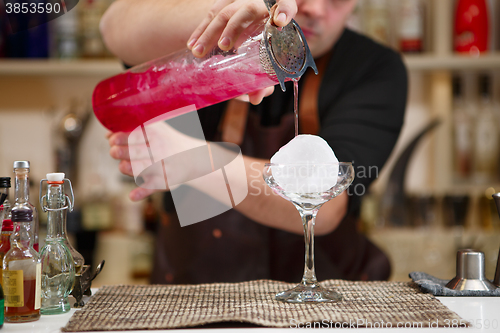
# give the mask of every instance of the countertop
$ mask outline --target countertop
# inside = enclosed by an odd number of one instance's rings
[[[463,318],[471,323],[474,327],[465,329],[464,332],[474,333],[477,332],[500,332],[500,298],[496,297],[437,297],[443,304]],[[56,333],[61,332],[61,328],[65,326],[73,313],[79,310],[71,309],[70,313],[59,315],[47,315],[41,316],[40,320],[34,322],[14,324],[15,323],[4,323],[3,332],[39,333]],[[431,333],[436,332],[456,332],[460,323],[443,323],[451,327],[447,328],[393,328],[394,332],[410,332],[414,333],[423,332]],[[236,330],[241,333],[260,331],[261,332],[276,332],[290,329],[284,329],[266,328],[210,328],[204,329],[212,331],[216,330],[221,331]],[[172,333],[172,330],[156,330],[154,331],[120,331],[123,333],[140,332],[145,333],[149,333],[153,332],[158,333],[167,332]],[[369,332],[386,332],[388,328],[371,328]],[[199,328],[194,329],[183,329],[182,332],[200,332]],[[303,324],[295,323],[291,328],[302,328]],[[332,328],[325,322],[322,328]],[[407,326],[411,327],[413,323],[406,323]]]

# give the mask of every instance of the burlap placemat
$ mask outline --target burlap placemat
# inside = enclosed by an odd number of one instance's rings
[[[354,282],[339,280],[330,280],[322,282],[323,287],[334,288],[343,295],[343,301],[336,303],[302,304],[293,304],[276,301],[273,297],[276,293],[293,287],[295,284],[266,280],[238,283],[230,283],[185,285],[106,286],[99,289],[82,309],[75,312],[63,331],[69,332],[89,331],[138,330],[191,327],[214,323],[229,322],[240,322],[272,327],[372,327],[427,327],[450,326],[454,323],[468,324],[451,311],[432,295],[421,293],[417,285],[411,282]]]

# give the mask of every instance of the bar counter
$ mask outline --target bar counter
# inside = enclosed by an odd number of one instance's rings
[[[482,332],[500,332],[500,299],[496,297],[437,297],[444,305],[470,323],[472,327],[459,329],[462,331],[471,333]],[[31,333],[35,332],[46,333],[56,333],[61,332],[61,328],[64,327],[74,312],[80,310],[72,309],[69,313],[61,315],[41,316],[40,320],[34,322],[17,324],[11,323],[4,323],[3,332],[8,332]],[[236,330],[243,333],[258,330],[262,332],[273,332],[303,328],[308,323],[293,323],[289,329],[258,327],[244,327],[244,325],[236,325],[232,328],[230,324],[220,325],[220,327],[211,325],[206,328],[201,328],[206,331],[222,330],[226,331],[231,330]],[[457,332],[457,327],[461,323],[449,323],[450,327],[412,328],[412,323],[404,323],[408,327],[393,328],[390,332],[411,332],[415,333],[422,332],[432,333],[437,332]],[[376,332],[387,332],[387,328],[367,328],[371,331]],[[181,329],[185,332],[200,332],[200,328],[191,328],[192,329]],[[333,328],[326,323],[316,326],[316,329],[323,328]],[[157,330],[153,332],[161,333],[172,332],[172,330]],[[130,333],[134,331],[115,331],[113,332]],[[344,328],[356,329],[355,324],[354,327],[346,327]],[[150,331],[135,331],[145,333]],[[366,330],[366,328],[359,328],[359,330]]]

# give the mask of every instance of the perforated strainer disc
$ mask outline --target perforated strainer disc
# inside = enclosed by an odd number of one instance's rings
[[[261,64],[266,72],[271,75],[276,76],[283,91],[285,91],[285,87],[284,83],[286,79],[293,79],[301,77],[304,73],[307,67],[311,67],[317,75],[317,69],[309,49],[305,38],[300,28],[293,19],[288,25],[280,29],[268,22],[266,24],[263,37],[261,44],[260,55]],[[275,0],[264,0],[269,10],[274,4]]]

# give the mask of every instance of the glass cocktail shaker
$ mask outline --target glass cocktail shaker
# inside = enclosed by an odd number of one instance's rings
[[[104,126],[112,131],[131,131],[152,119],[156,121],[169,118],[224,101],[280,83],[284,91],[284,81],[299,78],[309,66],[318,72],[302,31],[293,19],[287,26],[279,29],[267,21],[258,26],[244,37],[241,45],[229,51],[223,51],[216,47],[205,58],[197,58],[187,49],[166,56],[134,67],[121,74],[104,80],[97,85],[93,94],[93,107],[95,115]]]

